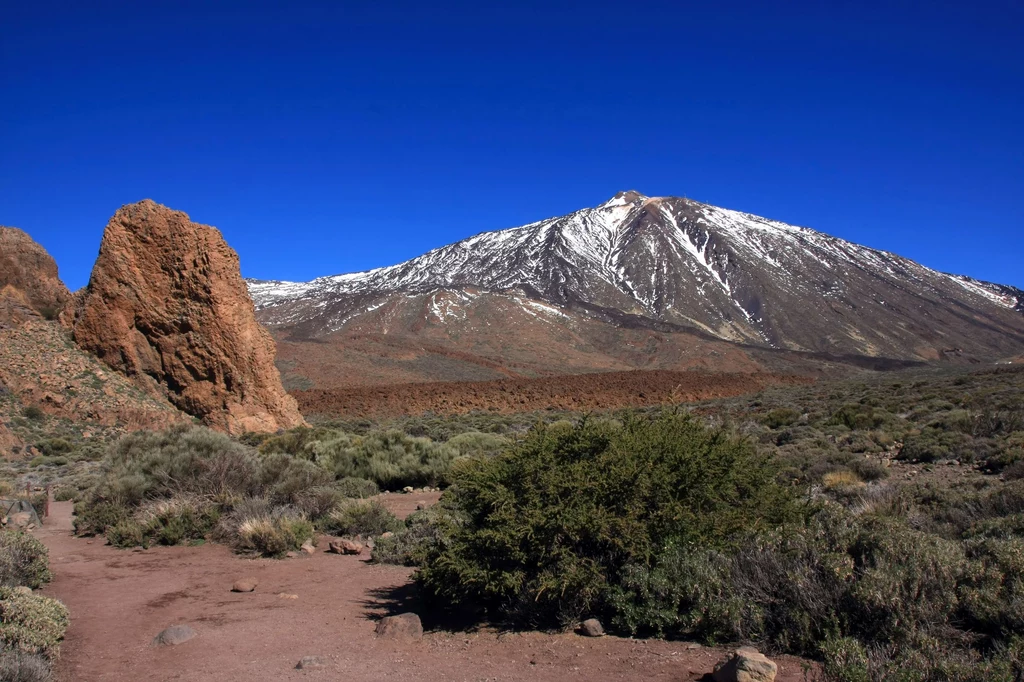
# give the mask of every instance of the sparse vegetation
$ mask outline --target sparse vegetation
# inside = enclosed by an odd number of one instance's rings
[[[315,530],[376,537],[373,560],[419,567],[418,584],[435,604],[466,614],[526,627],[560,626],[594,614],[616,633],[722,642],[741,641],[820,660],[828,680],[1011,680],[1022,674],[1024,618],[1024,425],[1024,372],[1011,368],[978,372],[918,373],[765,390],[759,395],[697,403],[678,415],[675,408],[621,410],[584,419],[558,412],[515,415],[489,414],[336,422],[238,441],[193,426],[130,436],[111,447],[100,465],[78,457],[79,443],[71,433],[48,432],[33,440],[41,460],[33,471],[62,480],[59,496],[78,499],[78,532],[103,535],[116,546],[217,540],[248,553],[276,556],[297,549]],[[409,485],[449,487],[440,504],[399,521],[370,496]]]

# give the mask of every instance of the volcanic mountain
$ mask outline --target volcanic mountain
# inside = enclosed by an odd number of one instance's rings
[[[718,369],[748,369],[799,356],[883,358],[917,362],[945,359],[996,360],[1020,354],[1024,346],[1024,290],[937,272],[898,255],[857,245],[813,230],[676,197],[647,197],[629,190],[593,208],[515,228],[485,232],[394,266],[353,274],[324,277],[305,283],[248,280],[260,321],[274,329],[278,339],[303,348],[280,349],[281,369],[322,384],[352,384],[410,380],[471,379],[639,368],[675,369],[696,366]]]

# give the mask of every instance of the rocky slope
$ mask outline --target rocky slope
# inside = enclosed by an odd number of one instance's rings
[[[469,355],[469,364],[501,375],[521,358],[536,365],[525,375],[638,367],[678,368],[694,363],[710,368],[731,369],[720,357],[741,354],[755,365],[773,362],[772,351],[924,361],[986,361],[1014,356],[1024,350],[1024,291],[940,273],[893,254],[867,248],[811,230],[675,197],[652,198],[626,191],[599,206],[517,228],[481,234],[398,265],[360,273],[321,278],[307,283],[249,281],[260,319],[276,329],[286,372],[330,351],[313,348],[308,339],[348,348],[369,335],[388,336],[418,358]],[[373,383],[363,360],[374,361],[369,348],[342,383]],[[444,371],[413,371],[401,373],[400,381],[440,379]],[[400,354],[377,354],[394,365]],[[295,371],[306,378],[316,372]]]
[[[43,317],[53,319],[71,296],[59,277],[57,265],[50,255],[24,232],[16,228],[0,226],[0,325],[17,324],[28,319]]]
[[[240,274],[238,258],[215,228],[194,223],[185,214],[146,200],[120,208],[105,228],[100,253],[89,282],[62,316],[79,347],[93,353],[110,367],[133,379],[153,396],[166,396],[175,406],[212,426],[232,433],[286,429],[304,423],[294,400],[284,392],[274,361],[274,341],[255,319],[253,307]]]

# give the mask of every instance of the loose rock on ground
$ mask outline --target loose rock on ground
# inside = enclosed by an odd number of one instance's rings
[[[197,636],[198,633],[188,625],[175,625],[165,629],[154,638],[153,643],[156,646],[176,646],[192,639]]]
[[[422,637],[423,629],[419,616],[413,613],[404,613],[396,615],[384,617],[378,623],[375,631],[378,637],[393,639],[412,639],[417,640]]]

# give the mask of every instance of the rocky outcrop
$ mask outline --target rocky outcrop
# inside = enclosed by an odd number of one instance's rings
[[[49,319],[55,318],[70,297],[70,293],[59,277],[56,263],[43,247],[34,241],[24,231],[11,227],[0,227],[0,324],[17,324],[27,319],[43,317]]]
[[[238,257],[215,228],[191,222],[189,215],[146,200],[120,208],[108,223],[89,283],[61,318],[72,330],[76,343],[151,392],[164,395],[180,409],[203,420],[207,425],[232,433],[273,431],[304,424],[294,400],[286,394],[274,364],[275,348],[272,338],[256,321],[253,306],[240,272]]]
[[[11,432],[3,422],[0,422],[0,458],[10,458],[15,456],[21,452],[24,444],[15,434]]]

